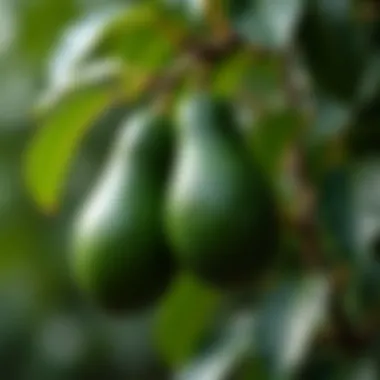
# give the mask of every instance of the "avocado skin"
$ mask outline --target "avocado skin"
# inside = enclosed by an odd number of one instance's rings
[[[111,155],[101,175],[88,200],[78,214],[74,225],[72,266],[74,274],[79,285],[101,308],[114,312],[136,311],[150,306],[164,291],[170,282],[174,271],[174,263],[162,229],[162,210],[165,182],[171,160],[172,148],[172,129],[169,122],[164,117],[158,117],[152,110],[141,110],[128,119],[117,136]]]
[[[177,121],[178,133],[178,145],[176,161],[167,197],[165,222],[168,235],[179,263],[209,284],[225,290],[233,290],[249,284],[271,263],[277,247],[278,224],[273,201],[261,172],[252,162],[237,133],[231,111],[225,102],[212,98],[209,94],[200,92],[192,94],[182,102],[179,108]]]
[[[316,88],[339,101],[350,101],[355,98],[369,53],[369,41],[370,31],[364,26],[354,22],[350,13],[344,7],[341,11],[334,1],[320,0],[312,0],[307,3],[306,10],[301,21],[298,32],[298,42],[302,50],[305,62],[311,75]]]

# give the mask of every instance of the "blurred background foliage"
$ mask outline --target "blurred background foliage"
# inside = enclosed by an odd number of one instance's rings
[[[215,69],[214,84],[215,93],[228,94],[236,101],[244,134],[271,178],[286,209],[297,203],[297,194],[291,179],[282,177],[287,149],[305,126],[299,110],[309,110],[308,133],[303,135],[312,180],[318,191],[318,220],[323,238],[322,246],[335,271],[344,274],[344,285],[336,295],[325,273],[303,273],[299,257],[302,244],[290,233],[284,238],[281,259],[261,291],[230,295],[218,294],[186,277],[180,277],[158,309],[139,315],[116,319],[102,313],[81,296],[72,282],[67,266],[67,237],[73,212],[86,196],[102,166],[115,131],[128,113],[131,102],[139,99],[148,80],[166,68],[182,48],[182,40],[201,36],[209,19],[217,24],[219,3],[193,0],[135,2],[123,0],[0,0],[0,372],[3,379],[178,379],[182,380],[267,379],[342,379],[375,380],[380,378],[380,329],[370,330],[380,322],[380,129],[380,37],[379,10],[373,1],[286,0],[225,1],[228,19],[241,38],[267,51],[252,58],[244,51],[227,58]],[[305,91],[295,106],[290,91],[284,91],[284,59],[296,44],[301,52],[290,63],[292,81]]]

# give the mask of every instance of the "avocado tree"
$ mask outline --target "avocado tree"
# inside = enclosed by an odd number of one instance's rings
[[[378,197],[380,181],[380,129],[380,77],[379,8],[376,1],[278,0],[145,0],[121,4],[77,22],[61,39],[48,70],[46,87],[33,108],[38,124],[25,153],[25,182],[31,198],[46,215],[60,214],[60,206],[70,198],[69,176],[85,146],[84,141],[100,131],[95,126],[102,124],[99,149],[104,151],[101,164],[82,199],[67,208],[70,227],[65,254],[74,286],[96,308],[119,318],[149,311],[154,315],[153,341],[158,355],[168,364],[175,379],[376,379],[380,376],[380,202]],[[31,60],[43,46],[31,48]]]

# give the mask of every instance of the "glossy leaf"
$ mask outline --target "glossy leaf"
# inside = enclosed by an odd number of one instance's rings
[[[352,372],[346,377],[350,380],[376,380],[380,377],[380,373],[377,361],[375,358],[367,357],[368,358],[363,358],[359,360],[355,364],[350,372]]]
[[[376,157],[380,151],[380,129],[378,128],[380,120],[380,109],[379,107],[380,93],[374,96],[370,101],[363,104],[359,109],[350,127],[347,132],[347,148],[352,158],[360,161],[362,159],[372,156]]]
[[[59,0],[55,1],[45,0],[38,0],[25,2],[19,9],[19,21],[20,29],[18,39],[18,45],[20,50],[27,53],[28,57],[37,62],[42,62],[50,52],[57,40],[60,32],[62,32],[67,24],[77,15],[77,8],[74,0]]]
[[[317,333],[325,321],[327,314],[329,291],[327,280],[322,274],[312,274],[284,283],[264,300],[263,306],[260,312],[256,339],[258,343],[257,348],[258,355],[264,358],[274,378],[287,378],[296,372],[303,362]]]
[[[315,142],[322,142],[327,140],[342,133],[350,124],[354,110],[347,104],[324,96],[317,99],[315,110],[316,108],[316,116],[315,121],[312,126],[311,139]]]
[[[62,100],[44,119],[42,124],[34,135],[26,155],[26,166],[25,170],[26,182],[30,192],[34,199],[45,211],[52,212],[57,208],[65,183],[65,179],[72,159],[81,138],[91,124],[113,101],[112,93],[109,88],[101,86],[97,88],[92,87],[78,90],[71,93]]]
[[[298,380],[308,379],[313,380],[343,380],[347,379],[347,374],[349,370],[349,362],[345,356],[335,347],[335,348],[328,345],[317,344],[308,355],[306,360],[294,378]]]
[[[0,120],[2,123],[1,128],[17,128],[17,125],[25,125],[31,103],[38,94],[38,90],[36,73],[25,60],[20,60],[17,55],[10,55],[0,61]]]
[[[372,265],[374,259],[371,255],[371,245],[373,240],[377,235],[380,228],[380,200],[378,195],[380,190],[380,161],[376,158],[367,158],[353,164],[351,182],[352,180],[352,191],[354,222],[354,245],[358,254],[356,258],[356,263],[362,267],[367,267]]]
[[[380,207],[378,194],[380,182],[380,163],[378,159],[374,158],[372,159],[368,158],[357,162],[352,166],[350,180],[352,227],[350,240],[351,242],[351,264],[353,272],[345,297],[345,303],[347,311],[351,318],[355,320],[371,313],[380,313],[380,264],[374,251],[376,242],[380,232]]]
[[[238,315],[234,316],[228,325],[223,331],[223,336],[219,339],[207,350],[201,353],[174,376],[175,380],[222,380],[226,378],[234,372],[253,344],[255,327],[256,327],[256,319],[253,313],[242,312]]]
[[[294,140],[301,130],[302,124],[302,120],[298,112],[290,109],[286,109],[267,113],[257,120],[252,129],[250,143],[253,152],[265,168],[268,174],[273,178],[277,178],[280,172],[283,155],[290,142]]]
[[[304,4],[304,0],[290,0],[286,1],[278,0],[259,0],[243,1],[229,0],[227,8],[233,24],[237,32],[253,43],[275,49],[281,49],[289,45],[293,39]]]
[[[187,275],[181,275],[174,284],[172,288],[167,295],[159,309],[156,330],[156,336],[158,348],[165,359],[175,367],[182,365],[195,353],[201,340],[202,339],[212,323],[221,301],[221,295],[213,290],[206,287],[199,283],[193,278]]]
[[[371,55],[367,61],[365,68],[363,72],[358,91],[358,102],[364,104],[370,101],[379,96],[380,90],[380,74],[378,69],[380,64],[380,53],[377,51]]]
[[[61,87],[65,85],[67,80],[71,78],[72,74],[85,63],[93,49],[102,37],[108,25],[120,15],[121,7],[112,7],[104,11],[90,14],[69,26],[62,35],[54,51],[50,60],[48,70],[50,87]]]
[[[226,96],[230,96],[235,93],[241,91],[246,91],[259,99],[262,103],[266,102],[270,103],[273,98],[277,96],[282,89],[283,83],[283,76],[281,62],[277,57],[263,57],[254,59],[248,51],[242,51],[228,59],[215,69],[214,74],[214,87],[216,92]]]
[[[354,228],[354,213],[352,201],[352,196],[351,175],[350,168],[344,164],[333,166],[326,171],[322,177],[319,189],[319,205],[318,210],[322,225],[333,242],[335,246],[341,253],[344,259],[353,260],[354,250],[353,232]]]
[[[180,14],[183,14],[188,20],[196,22],[202,20],[205,15],[206,10],[207,0],[161,0],[172,9]]]
[[[176,21],[171,17],[165,17],[158,7],[142,3],[140,4],[135,4],[122,13],[111,23],[106,28],[100,41],[93,49],[93,56],[98,57],[110,56],[122,58],[129,66],[137,67],[141,70],[147,72],[156,72],[159,68],[163,68],[173,56],[177,43],[181,40],[184,31],[183,26]]]

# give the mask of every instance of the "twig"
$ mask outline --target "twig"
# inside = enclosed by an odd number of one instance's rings
[[[155,98],[161,94],[166,93],[177,87],[188,71],[199,64],[209,64],[214,65],[237,51],[244,44],[236,34],[231,34],[222,40],[201,41],[189,39],[183,42],[179,56],[169,68],[153,76],[146,81],[139,92],[141,98],[136,99],[135,102],[138,103],[147,98],[150,99]]]
[[[317,206],[316,202],[317,198],[316,192],[309,174],[303,139],[303,134],[289,149],[288,164],[287,170],[288,174],[295,185],[296,190],[294,206],[294,212],[292,216],[292,223],[295,229],[297,230],[301,240],[301,252],[305,267],[312,269],[326,269],[326,262],[321,244],[321,240],[317,220]],[[301,112],[305,122],[305,130],[301,132],[306,132],[309,125],[310,113],[308,88],[299,79],[298,75],[296,62],[297,53],[293,45],[285,54],[283,58],[283,68],[284,90],[286,93],[288,102],[291,107]]]

